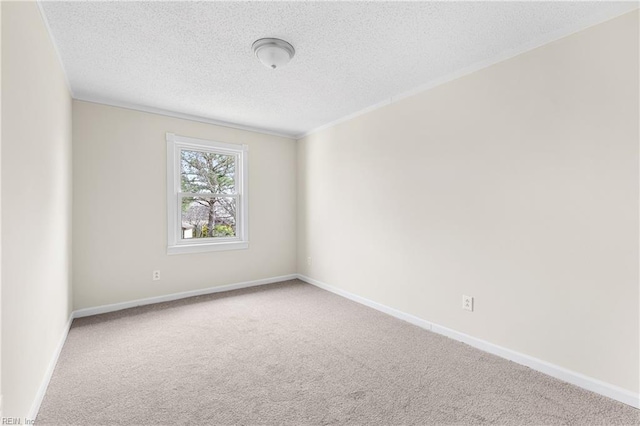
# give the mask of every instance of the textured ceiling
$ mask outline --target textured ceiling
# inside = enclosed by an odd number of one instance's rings
[[[290,135],[299,135],[416,88],[445,78],[462,70],[524,50],[610,18],[637,7],[635,3],[533,2],[149,2],[41,2],[42,7],[65,68],[75,98],[124,105],[137,105],[217,120]],[[252,54],[251,43],[262,37],[280,37],[295,45],[296,56],[286,67],[273,71],[263,66]]]

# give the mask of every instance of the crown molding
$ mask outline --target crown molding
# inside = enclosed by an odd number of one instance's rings
[[[480,61],[411,89],[386,99],[308,131],[295,136],[297,141],[308,136],[350,120],[359,116],[392,104],[406,98],[416,95],[475,72],[531,51],[543,46],[570,36],[587,29],[619,17],[630,12],[638,10],[639,6],[637,1],[628,1],[629,7],[621,7],[621,11],[613,16],[592,16],[587,24],[577,24],[555,31],[516,48],[504,51],[496,56]]]
[[[470,74],[559,40],[594,26],[634,11],[640,7],[637,1],[621,1],[620,11],[613,16],[600,15],[591,17],[588,21],[572,25],[550,33],[514,49],[506,50],[495,56],[475,63],[396,95],[388,98],[342,117],[299,134],[275,131],[257,127],[218,120],[205,117],[109,99],[103,97],[90,95],[75,95],[72,90],[62,58],[42,6],[43,0],[36,0],[37,4],[45,26],[48,32],[58,59],[62,69],[67,87],[72,98],[77,100],[161,115],[241,130],[298,140],[355,118],[359,116],[390,105],[405,98],[413,96]]]
[[[263,134],[291,139],[295,139],[294,135],[287,133],[274,131],[257,127],[250,126],[212,119],[200,116],[177,112],[153,107],[144,106],[132,103],[118,101],[97,96],[77,95],[73,99],[80,101],[104,105],[126,109],[160,115],[175,118],[215,125],[217,126]]]
[[[42,2],[43,1],[39,0],[35,2],[38,8],[41,17],[56,55],[59,65],[60,65],[66,86],[72,98],[74,97],[74,95],[63,60],[54,37],[48,20],[42,6]]]

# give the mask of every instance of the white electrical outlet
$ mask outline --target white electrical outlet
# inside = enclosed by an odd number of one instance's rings
[[[307,264],[308,266],[312,266],[312,257],[307,257]]]
[[[463,295],[462,301],[463,309],[470,311],[473,311],[473,297],[471,296]]]
[[[160,280],[160,272],[159,270],[155,270],[154,272],[153,270],[153,279],[154,281],[159,280]]]

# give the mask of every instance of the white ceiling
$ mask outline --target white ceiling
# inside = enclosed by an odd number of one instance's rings
[[[409,91],[429,85],[521,52],[636,8],[636,2],[323,2],[41,2],[42,8],[59,52],[75,98],[119,105],[162,110],[294,136],[303,134]],[[294,45],[297,54],[287,66],[274,71],[266,68],[252,55],[251,44],[262,37],[280,37]]]

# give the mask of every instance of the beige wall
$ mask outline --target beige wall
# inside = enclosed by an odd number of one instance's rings
[[[2,290],[2,257],[1,253],[2,245],[1,243],[2,239],[1,227],[2,207],[1,184],[2,180],[1,165],[2,137],[2,95],[2,91],[0,86],[0,419],[3,415],[2,386],[2,356],[1,358],[2,350],[2,305],[1,296]],[[0,5],[0,81],[1,83],[2,69],[2,57],[1,53],[2,39],[2,8]]]
[[[73,209],[73,305],[77,309],[293,273],[297,272],[431,321],[637,392],[639,371],[638,210],[638,13],[633,13],[307,137],[296,146],[294,140],[83,102],[73,102],[73,126],[71,130],[71,101],[54,50],[35,3],[2,3],[2,155],[0,161],[2,280],[1,319],[1,379],[5,416],[27,416],[70,313],[71,218]],[[166,256],[165,132],[250,145],[250,250]],[[474,295],[477,309],[472,314],[461,309],[461,294]],[[73,136],[73,192],[71,188],[71,132]],[[151,271],[161,269],[162,280],[152,282]]]
[[[71,100],[61,67],[37,6],[34,2],[24,3],[2,2],[2,156],[1,160],[2,222],[2,364],[1,369],[5,416],[27,416],[64,330],[71,310],[70,280],[71,156]]]
[[[634,392],[639,391],[638,224],[638,12],[633,12],[488,68],[311,135],[298,142],[298,271],[312,278],[447,327],[573,370]],[[461,309],[462,294],[475,296],[476,310],[472,313]]]
[[[295,273],[296,251],[296,144],[294,140],[125,109],[78,101],[73,101],[74,227],[73,253],[74,259],[74,308],[78,309],[191,290],[285,275]],[[167,255],[166,214],[166,132],[192,137],[249,145],[249,206],[250,249],[194,254]],[[161,270],[161,281],[152,281],[152,270]]]

